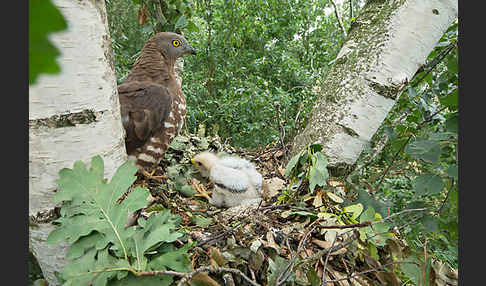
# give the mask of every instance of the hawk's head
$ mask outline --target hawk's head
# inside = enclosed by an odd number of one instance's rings
[[[175,33],[169,32],[158,32],[153,38],[161,52],[165,57],[171,58],[174,60],[188,53],[195,55],[196,53],[195,49],[193,48],[183,36]]]

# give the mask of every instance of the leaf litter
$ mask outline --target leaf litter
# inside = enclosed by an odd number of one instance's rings
[[[169,269],[186,272],[209,266],[224,269],[238,270],[255,284],[236,274],[210,271],[198,273],[189,281],[190,285],[231,285],[230,279],[236,285],[321,285],[323,277],[327,279],[326,285],[402,285],[395,271],[401,265],[389,263],[406,257],[408,247],[402,239],[391,231],[382,236],[376,236],[376,230],[372,227],[346,229],[344,225],[362,222],[364,217],[377,221],[382,217],[372,209],[363,210],[363,205],[354,203],[346,195],[346,190],[339,178],[331,178],[320,169],[314,170],[310,177],[312,181],[310,187],[308,181],[293,182],[285,176],[296,171],[286,169],[284,152],[280,144],[272,144],[260,149],[242,150],[220,142],[219,137],[205,137],[179,135],[172,143],[160,165],[153,169],[153,176],[168,175],[163,182],[139,175],[130,185],[130,175],[123,183],[130,186],[125,195],[113,193],[119,197],[118,204],[101,201],[99,206],[107,204],[118,219],[111,226],[101,225],[97,222],[86,226],[80,219],[79,226],[85,234],[90,231],[88,226],[96,225],[96,230],[116,229],[121,236],[131,235],[133,244],[115,247],[119,252],[128,251],[139,259],[138,265],[147,269]],[[219,153],[237,155],[254,162],[268,186],[261,204],[250,207],[219,209],[209,204],[208,199],[214,186],[196,171],[190,161],[194,155],[207,150]],[[108,243],[116,244],[118,240],[107,231],[99,237],[75,241],[78,237],[69,237],[76,242],[69,252],[73,257],[80,257],[83,244],[95,244],[97,249]],[[148,240],[141,231],[134,236],[132,228],[123,228],[120,219],[121,213],[135,212],[130,224],[137,224],[144,229],[155,229]],[[445,285],[458,285],[443,265],[434,267],[434,275]],[[165,252],[149,262],[144,256],[163,241]],[[176,280],[160,277],[156,279],[146,277],[146,283],[157,283],[161,285],[176,285]],[[60,240],[62,236],[55,233],[68,232],[64,224],[52,235],[51,240]],[[98,276],[97,281],[105,282],[114,277],[113,273]],[[292,157],[290,166],[301,165],[302,161]],[[103,169],[97,171],[94,179],[102,180]],[[383,232],[387,232],[390,226],[383,223],[379,229]],[[164,223],[165,229],[157,228],[157,222]],[[101,165],[94,159],[91,168]],[[57,200],[67,199],[59,192]],[[120,187],[113,186],[112,191],[120,191]],[[152,214],[163,214],[162,219]],[[93,260],[91,252],[86,259]],[[74,199],[82,200],[79,193]]]

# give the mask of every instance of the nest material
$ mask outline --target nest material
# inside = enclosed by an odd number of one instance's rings
[[[152,197],[148,206],[139,214],[147,217],[152,212],[168,208],[174,213],[182,217],[181,225],[188,235],[179,244],[198,242],[190,251],[190,259],[194,270],[209,266],[214,267],[213,271],[198,273],[192,277],[191,285],[321,285],[321,279],[325,278],[329,282],[325,285],[402,285],[401,279],[392,270],[400,265],[391,264],[397,256],[405,257],[407,246],[397,235],[389,239],[384,247],[378,249],[378,253],[373,257],[367,253],[367,241],[361,241],[357,229],[327,229],[322,226],[336,224],[333,220],[318,218],[317,213],[324,208],[332,210],[337,203],[318,190],[311,194],[304,194],[305,184],[294,191],[292,200],[282,204],[277,203],[279,197],[289,184],[284,176],[286,159],[284,152],[280,145],[276,144],[253,150],[241,150],[221,143],[217,137],[179,136],[171,146],[160,166],[154,169],[154,176],[167,174],[167,179],[162,182],[143,177],[139,177],[135,184],[146,186],[150,190]],[[270,189],[261,204],[227,209],[218,209],[208,203],[206,198],[197,193],[202,189],[209,191],[214,187],[195,173],[189,160],[196,154],[205,150],[235,154],[254,162],[268,184]],[[342,185],[330,183],[328,187],[345,195]],[[231,268],[233,273],[224,270]],[[388,271],[383,268],[386,264]]]

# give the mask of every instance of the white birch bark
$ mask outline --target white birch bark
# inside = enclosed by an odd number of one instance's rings
[[[116,81],[113,65],[111,46],[104,1],[98,0],[81,1],[63,0],[53,0],[54,4],[58,7],[68,23],[68,30],[52,35],[50,39],[62,54],[58,59],[61,67],[61,73],[56,75],[41,75],[35,85],[29,87],[29,216],[35,220],[54,208],[53,197],[59,170],[66,167],[71,169],[75,160],[81,160],[88,164],[93,156],[101,155],[105,163],[105,176],[110,178],[118,167],[127,159],[124,142],[124,131],[121,123]],[[49,285],[59,285],[53,271],[61,271],[66,262],[65,257],[67,244],[48,245],[44,242],[53,226],[48,222],[29,226],[29,246],[36,257]],[[82,118],[91,115],[74,126],[64,126],[59,119],[63,117]]]
[[[319,143],[323,145],[323,152],[329,156],[329,165],[336,173],[347,172],[356,161],[364,148],[368,144],[401,93],[401,89],[414,75],[419,67],[424,64],[427,57],[443,34],[458,16],[458,0],[383,0],[381,1],[369,1],[362,9],[351,29],[345,42],[323,84],[320,97],[313,108],[311,116],[305,129],[293,139],[292,153],[294,154],[310,143]]]

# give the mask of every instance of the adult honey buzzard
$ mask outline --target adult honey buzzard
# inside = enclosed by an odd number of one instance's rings
[[[125,144],[129,159],[134,160],[141,170],[158,165],[171,142],[179,133],[183,124],[186,111],[186,101],[180,85],[175,78],[174,65],[177,59],[188,53],[196,55],[196,52],[183,36],[175,33],[167,32],[161,32],[156,34],[147,41],[140,54],[125,80],[118,88],[119,99],[121,108],[121,119],[126,133]]]

